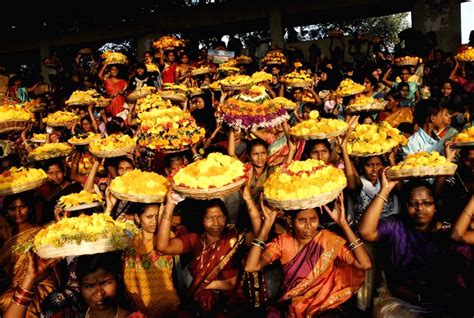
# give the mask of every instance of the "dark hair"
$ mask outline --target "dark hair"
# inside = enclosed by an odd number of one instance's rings
[[[433,185],[430,183],[425,179],[413,179],[415,180],[411,180],[404,185],[401,192],[400,198],[400,202],[406,203],[402,206],[403,216],[407,217],[408,215],[406,204],[409,200],[411,194],[414,189],[419,188],[425,188],[433,199],[435,198],[435,193]],[[434,199],[435,203],[436,205],[436,199],[435,201]]]
[[[374,123],[374,121],[372,117],[369,113],[363,113],[363,115],[362,113],[358,119],[358,123],[361,124],[363,124],[365,119],[367,118],[371,118]]]
[[[315,103],[309,102],[304,102],[302,106],[302,110],[304,108],[309,108],[311,110],[315,110],[317,109],[317,105]]]
[[[312,150],[316,145],[321,144],[327,147],[327,148],[330,153],[331,149],[331,145],[330,142],[326,139],[318,139],[314,140],[310,140],[306,142],[305,147],[303,153],[303,158],[305,159],[309,159]]]
[[[229,213],[227,208],[224,203],[221,199],[212,199],[210,200],[205,202],[201,201],[199,202],[203,204],[199,210],[198,208],[198,213],[193,217],[188,220],[188,222],[190,222],[194,221],[191,227],[193,230],[199,233],[204,233],[204,229],[203,222],[205,216],[209,208],[218,207],[226,217],[228,223],[229,219]]]
[[[392,98],[398,101],[401,101],[402,98],[399,91],[395,89],[396,90],[392,89],[385,95],[385,100],[388,100],[388,98]]]
[[[303,88],[299,87],[296,87],[292,89],[291,93],[293,94],[298,90],[302,92],[303,94]]]
[[[134,68],[135,70],[137,69],[141,69],[145,70],[146,73],[147,69],[145,63],[137,63]]]
[[[130,158],[126,156],[121,156],[116,159],[117,167],[118,169],[118,167],[120,163],[120,162],[124,161],[129,163],[130,164],[134,167],[135,167],[135,165],[134,161]]]
[[[421,127],[429,120],[431,116],[438,114],[443,108],[436,101],[432,99],[421,99],[415,106],[414,115],[414,119],[417,124]]]
[[[360,158],[358,164],[360,175],[363,175],[364,173],[364,167],[373,157],[379,158],[383,165],[387,164],[383,156],[384,155],[375,155],[377,156],[361,157]]]
[[[408,83],[406,82],[400,82],[397,87],[397,89],[396,89],[398,93],[400,93],[402,89],[402,88],[406,87],[406,88],[410,89],[410,87]]]
[[[407,122],[403,122],[399,124],[398,128],[402,133],[406,133],[412,135],[414,132],[414,124],[412,123]]]
[[[367,76],[366,77],[369,82],[370,82],[373,87],[377,87],[378,86],[378,82],[377,78],[373,77],[375,76],[369,75]]]
[[[267,151],[268,149],[268,144],[264,141],[260,139],[256,138],[258,139],[253,139],[249,141],[247,147],[249,155],[250,153],[254,147],[259,146],[263,146]]]
[[[85,116],[80,119],[80,121],[82,125],[83,121],[87,120],[88,121],[91,123],[92,123],[92,120],[90,116],[88,115]]]
[[[167,154],[165,157],[165,162],[164,166],[165,168],[169,168],[170,167],[172,162],[177,160],[180,159],[184,161],[184,156],[178,153],[170,153],[172,154]]]
[[[296,219],[299,213],[305,210],[309,210],[307,209],[302,209],[298,210],[285,210],[285,214],[289,217],[292,222]],[[318,216],[319,219],[319,215],[316,210],[316,209],[312,208],[316,211],[316,215]]]
[[[128,214],[132,214],[130,213],[136,214],[139,216],[141,216],[145,211],[148,207],[153,206],[158,206],[158,203],[141,203],[133,202],[127,210]]]
[[[35,205],[34,204],[36,200],[34,199],[34,195],[33,191],[26,191],[28,192],[23,192],[15,194],[12,194],[4,197],[2,211],[5,217],[7,218],[8,222],[10,222],[8,216],[8,208],[15,200],[19,199],[27,206],[29,210],[28,221],[33,224],[35,223],[34,218]]]
[[[122,128],[123,129],[117,121],[112,120],[106,123],[106,130],[109,135],[117,133],[122,132]]]
[[[66,171],[65,165],[62,160],[57,158],[55,158],[48,160],[44,161],[43,166],[43,170],[47,172],[48,168],[54,165],[57,165],[60,170],[61,170],[65,175]]]

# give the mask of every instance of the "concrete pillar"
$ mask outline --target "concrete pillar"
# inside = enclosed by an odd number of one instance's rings
[[[270,33],[271,47],[277,46],[283,49],[284,43],[284,28],[283,24],[281,7],[277,6],[271,6],[269,9],[269,27]]]
[[[450,52],[455,51],[457,47],[461,44],[461,5],[459,0],[448,0],[443,2],[449,10],[447,16],[448,28],[435,30],[439,47],[445,51]],[[412,13],[412,27],[424,33],[431,31],[426,28],[425,20],[427,17],[426,4],[426,0],[415,0]],[[439,18],[443,18],[443,12],[439,9]]]
[[[49,57],[49,46],[47,42],[43,41],[41,41],[39,51],[40,55],[41,75],[43,78],[44,82],[51,84],[49,78],[49,69],[43,64],[43,60],[48,57]]]

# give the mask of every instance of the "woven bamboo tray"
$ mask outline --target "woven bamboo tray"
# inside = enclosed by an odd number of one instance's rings
[[[57,122],[51,121],[47,121],[45,122],[48,126],[53,127],[67,127],[72,126],[75,120],[68,120],[70,121]]]
[[[95,107],[107,107],[110,103],[111,99],[109,98],[100,98],[102,99],[97,99],[95,105]]]
[[[117,245],[111,236],[110,238],[99,239],[99,240],[92,242],[84,242],[84,241],[79,244],[75,243],[69,243],[65,244],[61,247],[55,247],[48,245],[44,246],[40,246],[36,248],[36,254],[42,258],[46,259],[49,258],[54,258],[70,256],[74,256],[94,254],[104,253],[106,252],[118,250]],[[131,239],[128,236],[124,235],[116,240],[120,240],[123,246],[127,246],[131,243]]]
[[[367,112],[380,111],[384,110],[387,103],[388,102],[377,102],[375,103],[363,105],[350,105],[346,107],[346,112],[348,113]]]
[[[11,131],[21,131],[25,129],[31,121],[23,120],[12,120],[10,121],[4,121],[0,122],[0,133],[10,132]]]
[[[453,142],[451,146],[456,148],[469,147],[473,147],[474,145],[474,141],[469,141],[471,142]]]
[[[143,203],[160,203],[164,202],[165,196],[166,195],[155,195],[149,196],[151,195],[131,194],[126,194],[115,191],[111,188],[111,192],[113,196],[114,196],[118,199],[125,201]]]
[[[23,192],[27,191],[32,190],[42,185],[47,179],[48,178],[45,178],[41,179],[25,183],[15,186],[1,190],[0,191],[0,196],[4,196]]]
[[[32,161],[40,161],[45,160],[62,157],[66,157],[70,155],[72,153],[73,149],[71,148],[68,152],[52,151],[45,153],[40,156],[37,156],[31,153],[28,155],[28,159]]]
[[[415,60],[411,61],[395,61],[395,64],[399,66],[414,66],[418,65],[418,59],[415,63]]]
[[[353,152],[349,155],[351,156],[358,157],[370,157],[382,155],[386,153],[387,153],[391,152],[393,148],[390,148],[389,150],[381,152],[373,153],[363,153]]]
[[[303,135],[297,135],[291,134],[293,137],[299,140],[307,140],[324,139],[340,136],[345,134],[347,130],[348,129],[344,129],[344,130],[337,131],[329,133],[322,133],[307,135],[301,136]]]
[[[83,210],[100,206],[102,204],[99,202],[91,202],[93,203],[86,204],[82,204],[66,208],[64,208],[64,211],[74,211]]]
[[[186,97],[184,94],[176,93],[167,93],[166,91],[162,91],[160,95],[163,99],[173,101],[179,102],[183,102],[186,101]]]
[[[89,144],[92,140],[83,141],[79,142],[71,142],[69,138],[68,143],[72,144],[70,145],[79,146],[84,146]]]
[[[147,96],[153,93],[153,91],[151,90],[145,90],[139,89],[129,94],[126,98],[128,102],[134,103],[139,99]]]
[[[387,172],[387,178],[392,179],[397,179],[415,177],[420,178],[440,176],[453,176],[457,168],[457,165],[453,164],[451,165],[439,166],[435,167],[431,167],[423,166],[414,168],[406,169],[396,169],[398,170],[390,169]]]
[[[244,90],[250,88],[251,84],[237,85],[229,85],[221,84],[221,90],[227,90],[225,91],[236,90]]]
[[[343,97],[351,96],[359,94],[364,92],[365,88],[366,87],[363,87],[356,91],[349,92],[343,93],[338,93],[336,90],[336,94],[337,94]]]
[[[236,182],[223,187],[206,189],[191,189],[178,186],[172,183],[171,187],[178,192],[186,197],[195,199],[200,200],[210,200],[216,198],[222,198],[234,192],[239,190],[239,189],[246,180],[244,178]]]
[[[285,200],[283,201],[270,199],[265,196],[265,199],[272,207],[284,210],[301,210],[313,208],[322,206],[326,204],[335,200],[341,192],[346,186],[346,182],[342,185],[333,191],[320,195],[307,199],[303,199]]]
[[[309,87],[313,85],[313,83],[309,81],[285,81],[286,84],[290,87],[298,88],[302,88]]]
[[[193,76],[198,76],[208,74],[211,72],[211,69],[201,68],[193,70],[191,72],[192,77]]]
[[[102,158],[109,158],[116,157],[125,156],[135,148],[135,145],[132,145],[120,148],[119,148],[109,151],[93,151],[90,147],[89,150],[90,152],[97,157]]]

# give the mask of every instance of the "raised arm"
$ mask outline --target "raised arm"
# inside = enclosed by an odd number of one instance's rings
[[[97,158],[93,158],[95,159],[93,163],[92,167],[89,173],[86,181],[84,185],[84,190],[89,191],[89,192],[93,191],[94,184],[95,178],[96,176],[101,163],[99,159]]]
[[[388,86],[391,88],[394,86],[394,82],[389,80],[388,79],[388,75],[389,77],[392,72],[392,68],[389,68],[385,74],[384,75],[382,79],[382,83],[383,82]]]
[[[94,103],[90,103],[88,107],[88,112],[91,119],[93,128],[95,133],[99,132],[99,127],[96,117],[95,119],[94,111],[94,107],[95,107]]]
[[[471,194],[471,198],[454,225],[451,236],[453,240],[468,244],[474,244],[474,230],[469,228],[474,214],[474,196]]]
[[[170,233],[173,214],[174,209],[177,203],[181,200],[180,195],[173,191],[174,190],[169,190],[166,197],[166,203],[164,211],[161,218],[159,222],[159,228],[158,233],[155,244],[156,248],[160,253],[168,255],[179,255],[184,253],[184,247],[181,238],[170,238]]]
[[[454,68],[450,74],[449,79],[456,83],[458,83],[458,79],[457,74],[459,67],[459,63],[456,59],[456,63]]]
[[[359,223],[358,228],[360,234],[363,239],[370,242],[378,241],[379,238],[377,228],[378,228],[379,220],[383,210],[384,205],[390,193],[399,181],[389,181],[386,176],[386,172],[389,168],[385,168],[382,175],[382,181],[381,188],[378,194],[376,194],[367,208],[363,214]]]
[[[269,264],[267,260],[262,256],[263,246],[261,247],[257,244],[252,243],[252,246],[249,252],[245,265],[245,271],[250,272],[257,272],[264,268],[265,266]],[[260,203],[264,217],[264,220],[260,232],[256,238],[255,242],[265,242],[278,214],[279,214],[279,210],[271,208],[263,203],[263,196]]]
[[[231,127],[229,132],[228,139],[228,155],[233,157],[237,158],[235,148],[236,147],[235,142],[235,132],[233,127]]]
[[[362,187],[362,183],[360,177],[357,173],[355,167],[354,167],[347,150],[347,146],[348,138],[352,130],[353,125],[357,120],[359,116],[353,116],[349,121],[349,128],[346,133],[346,135],[342,138],[338,137],[338,142],[340,146],[343,158],[344,164],[345,173],[347,180],[347,186],[350,190],[355,192],[359,191]]]
[[[372,266],[372,262],[368,253],[365,247],[360,240],[354,233],[347,221],[345,212],[343,194],[341,193],[337,199],[333,210],[330,210],[325,204],[324,209],[329,215],[340,227],[344,233],[351,247],[351,250],[356,260],[354,264],[357,268],[364,270],[369,270]]]
[[[250,219],[252,227],[253,237],[257,237],[261,230],[262,224],[262,217],[258,208],[252,198],[249,184],[250,183],[246,182],[241,189],[242,197],[247,207],[248,212]]]

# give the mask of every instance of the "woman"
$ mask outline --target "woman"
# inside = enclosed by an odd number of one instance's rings
[[[39,84],[40,83],[36,83],[33,87],[29,88],[25,87],[22,85],[23,81],[21,77],[17,76],[13,76],[10,80],[9,82],[9,86],[5,96],[7,99],[11,99],[13,102],[18,103],[22,103],[28,101],[29,99],[28,93],[33,92]]]
[[[317,140],[313,140],[306,142],[305,147],[303,154],[304,160],[309,159],[321,160],[327,165],[331,165],[337,168],[344,169],[344,164],[342,158],[338,158],[338,155],[332,150],[331,143],[326,139],[319,139]]]
[[[386,100],[387,100],[386,109],[389,111],[380,113],[379,119],[382,120],[387,121],[392,127],[397,128],[400,124],[405,122],[412,123],[414,119],[413,116],[413,110],[408,107],[401,107],[400,103],[401,101],[401,95],[396,93],[392,93],[387,95]]]
[[[237,282],[240,274],[241,265],[236,254],[240,247],[246,242],[250,243],[254,235],[260,230],[261,216],[251,198],[249,190],[245,188],[243,196],[247,205],[253,229],[253,234],[241,232],[235,228],[227,225],[227,210],[223,202],[219,199],[209,200],[200,218],[201,233],[190,233],[174,238],[170,238],[171,221],[175,207],[183,198],[172,191],[168,192],[165,210],[161,219],[158,232],[157,247],[158,251],[167,255],[179,255],[189,253],[194,256],[188,268],[193,280],[186,293],[188,307],[196,314],[205,317],[213,317],[224,311],[236,313],[245,308],[245,301]]]
[[[190,63],[189,62],[189,57],[187,53],[183,53],[180,58],[181,64],[177,65],[175,71],[175,75],[176,83],[185,85],[188,87],[192,87],[193,85],[193,80],[191,76],[191,71],[192,67]]]
[[[9,240],[0,248],[0,290],[1,294],[0,299],[0,311],[4,313],[11,302],[13,296],[18,289],[25,276],[25,272],[28,267],[28,258],[25,253],[15,252],[15,245],[19,245],[31,241],[41,228],[34,224],[34,199],[29,192],[16,194],[5,197],[3,201],[3,213],[10,225]],[[38,317],[40,313],[39,306],[41,302],[54,288],[57,282],[51,274],[40,279],[37,286],[31,291],[35,294],[31,296],[32,300],[27,309],[26,317]]]
[[[375,301],[374,310],[374,317],[385,317],[393,315],[402,317],[406,315],[413,317],[462,317],[454,312],[455,301],[456,281],[451,257],[448,252],[450,244],[448,228],[437,220],[435,200],[432,187],[426,180],[419,180],[411,181],[404,186],[405,193],[404,200],[404,212],[381,220],[382,211],[390,193],[396,185],[398,181],[388,181],[384,171],[380,191],[376,194],[359,222],[358,229],[363,239],[381,244],[382,261],[388,289],[384,287]],[[472,215],[473,211],[467,211]]]
[[[379,86],[379,84],[378,79],[373,76],[368,76],[364,78],[364,80],[365,92],[364,92],[367,97],[372,97],[376,99],[383,98],[384,98],[384,94],[378,90]]]
[[[154,87],[154,83],[152,75],[148,73],[146,66],[144,63],[139,63],[135,66],[134,71],[135,69],[135,74],[131,77],[129,81],[128,90],[132,92],[141,88],[144,86]]]
[[[82,188],[81,184],[71,180],[66,174],[65,165],[61,160],[55,159],[45,162],[44,170],[46,171],[48,178],[46,183],[37,189],[37,193],[40,197],[40,201],[37,206],[41,212],[36,217],[40,224],[45,224],[54,220],[54,209],[60,197],[68,194],[81,192]]]
[[[149,51],[145,51],[144,54],[144,59],[143,63],[145,64],[147,71],[151,76],[153,81],[153,86],[157,88],[158,90],[161,88],[162,84],[162,80],[160,71],[157,63],[155,63],[154,59],[153,52]]]
[[[282,287],[282,295],[277,306],[289,317],[312,317],[338,307],[350,298],[352,294],[356,292],[364,279],[364,271],[371,268],[371,261],[360,239],[356,237],[346,220],[342,195],[336,201],[334,211],[324,206],[325,210],[335,222],[339,225],[346,236],[349,247],[345,246],[346,240],[328,230],[319,230],[319,217],[315,209],[307,209],[288,212],[293,232],[289,234],[282,234],[267,244],[264,244],[279,212],[262,204],[264,216],[264,222],[258,237],[254,240],[245,265],[245,271],[256,272],[279,259],[284,268],[284,277]],[[275,317],[280,316],[274,310]]]
[[[128,108],[125,98],[125,92],[127,88],[127,81],[123,79],[118,66],[116,65],[110,65],[104,64],[98,75],[104,86],[108,97],[111,98],[110,104],[107,106],[106,110],[110,117],[119,116],[125,119],[127,118],[127,113],[126,108]],[[104,74],[107,69],[108,76]]]
[[[177,63],[175,62],[176,58],[175,52],[173,51],[167,51],[161,50],[160,53],[160,65],[162,69],[162,80],[163,84],[168,83],[174,84],[176,80],[176,76],[175,78],[176,73]]]
[[[141,233],[136,236],[131,246],[126,252],[124,262],[124,278],[126,290],[136,307],[149,317],[173,317],[176,315],[180,302],[173,282],[172,273],[174,262],[172,256],[165,255],[158,253],[156,248],[157,242],[157,227],[159,216],[159,206],[155,204],[136,204],[130,209],[135,212],[134,216],[135,222],[141,229]],[[153,284],[148,283],[153,280]]]
[[[106,196],[106,209],[104,213],[111,214],[112,218],[117,219],[124,220],[130,217],[125,213],[130,205],[130,201],[125,201],[119,200],[113,196],[109,188],[107,188],[105,198]],[[109,175],[111,176],[111,180],[117,176],[121,176],[127,172],[135,169],[135,165],[132,159],[125,157],[119,157],[117,161],[118,162],[116,168],[112,166],[108,168],[110,168]],[[97,162],[94,166],[96,172],[98,168]]]

